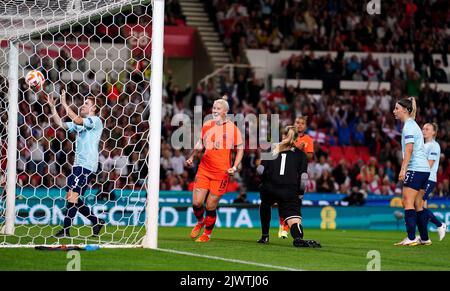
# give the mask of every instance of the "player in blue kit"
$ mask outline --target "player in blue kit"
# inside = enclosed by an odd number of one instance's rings
[[[67,210],[64,220],[64,227],[53,236],[58,238],[65,237],[70,237],[70,228],[77,212],[79,212],[93,223],[93,227],[92,232],[93,236],[97,236],[104,224],[106,222],[92,214],[90,208],[84,204],[84,201],[80,198],[86,190],[89,181],[97,170],[99,153],[99,144],[103,128],[102,120],[96,115],[99,110],[95,103],[94,97],[88,97],[80,109],[80,115],[76,114],[67,104],[64,89],[61,94],[61,103],[72,122],[62,122],[61,118],[58,114],[53,98],[49,93],[48,100],[52,113],[52,117],[57,126],[66,130],[77,133],[75,144],[75,161],[70,175],[67,180],[66,195],[67,202],[66,206]]]
[[[421,129],[415,121],[416,111],[416,100],[412,97],[400,99],[396,104],[393,112],[396,119],[400,120],[404,125],[401,140],[403,156],[403,160],[399,176],[399,180],[403,182],[402,201],[405,213],[405,218],[406,228],[408,236],[404,240],[394,245],[403,246],[413,246],[418,245],[423,241],[428,241],[427,223],[428,217],[427,213],[423,209],[422,196],[424,192],[419,190],[425,190],[430,174],[430,169],[424,146],[424,138]],[[416,237],[416,224],[419,230],[420,238]]]
[[[439,221],[429,209],[427,209],[427,200],[429,196],[435,188],[437,180],[437,170],[438,172],[441,150],[439,143],[435,140],[436,134],[437,136],[438,127],[436,123],[428,123],[423,126],[423,130],[422,130],[425,141],[424,147],[431,170],[429,179],[426,186],[425,192],[423,196],[423,209],[427,214],[430,221],[437,227],[437,231],[439,236],[439,241],[442,241],[446,234],[447,226],[446,224]],[[427,242],[422,242],[422,244],[431,244],[431,239]]]

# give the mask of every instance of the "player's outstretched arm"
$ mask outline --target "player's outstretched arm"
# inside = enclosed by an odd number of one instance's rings
[[[73,111],[67,103],[66,100],[65,90],[62,90],[61,97],[61,103],[66,111],[70,119],[77,125],[83,125],[83,118],[81,117]]]
[[[56,109],[55,102],[52,95],[50,94],[48,95],[47,96],[47,101],[51,109],[52,116],[51,114],[51,116],[54,121],[58,127],[62,128],[67,129],[67,126],[62,121]]]

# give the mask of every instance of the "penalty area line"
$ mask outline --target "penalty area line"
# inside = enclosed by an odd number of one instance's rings
[[[209,259],[223,261],[227,262],[243,264],[256,266],[269,268],[288,271],[305,271],[305,270],[286,267],[274,265],[258,263],[255,262],[232,259],[214,256],[205,255],[194,253],[175,250],[171,249],[166,249],[158,248],[154,250],[170,253],[189,256]]]

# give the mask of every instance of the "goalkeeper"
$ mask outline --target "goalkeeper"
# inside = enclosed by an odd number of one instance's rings
[[[272,152],[274,159],[268,160],[263,160],[257,169],[258,174],[263,176],[262,180],[260,214],[262,232],[262,236],[258,243],[269,243],[269,232],[271,216],[271,206],[277,202],[279,210],[279,215],[285,218],[284,222],[289,226],[291,234],[294,240],[292,244],[296,247],[321,247],[320,243],[312,240],[303,240],[304,233],[301,221],[300,200],[303,196],[304,192],[304,187],[307,177],[306,171],[307,167],[307,155],[302,151],[295,147],[295,142],[298,136],[298,130],[293,126],[288,128],[287,136],[278,144]]]
[[[59,128],[63,128],[71,132],[76,132],[75,151],[75,161],[70,175],[67,180],[66,195],[67,202],[63,228],[54,235],[56,238],[70,237],[70,228],[77,212],[79,212],[93,223],[92,235],[97,236],[104,224],[106,222],[92,214],[90,208],[84,204],[83,200],[79,198],[85,193],[89,180],[93,178],[94,174],[97,170],[99,153],[99,143],[103,128],[102,120],[97,116],[99,110],[95,103],[94,97],[88,97],[80,108],[80,115],[74,112],[69,106],[66,101],[65,91],[63,90],[61,94],[61,103],[72,122],[62,122],[61,118],[58,114],[53,98],[49,93],[48,98],[48,103],[50,106],[53,120]]]

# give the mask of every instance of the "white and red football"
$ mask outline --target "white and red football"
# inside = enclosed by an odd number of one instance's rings
[[[32,70],[28,72],[25,78],[27,85],[34,90],[38,90],[41,88],[45,81],[44,76],[40,71],[36,70]]]

